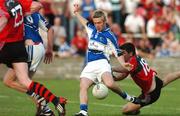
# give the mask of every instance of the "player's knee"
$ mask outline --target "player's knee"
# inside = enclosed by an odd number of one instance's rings
[[[104,82],[105,85],[110,89],[112,89],[114,85],[114,82],[108,81],[110,82]]]
[[[11,88],[12,86],[12,81],[4,79],[3,80],[3,84],[8,87]]]

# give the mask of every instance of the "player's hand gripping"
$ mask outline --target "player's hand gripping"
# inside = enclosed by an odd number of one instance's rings
[[[129,63],[124,63],[124,67],[129,71],[133,68],[133,65]]]

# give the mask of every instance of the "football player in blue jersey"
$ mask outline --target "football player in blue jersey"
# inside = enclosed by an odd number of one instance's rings
[[[111,72],[111,67],[109,63],[110,58],[109,57],[111,53],[113,53],[120,63],[122,69],[126,72],[131,69],[131,65],[125,63],[123,57],[121,57],[122,53],[119,48],[117,43],[117,39],[111,31],[107,24],[106,23],[107,20],[104,12],[100,10],[97,10],[93,12],[92,17],[92,22],[89,22],[79,14],[79,6],[78,4],[74,4],[74,12],[76,16],[82,25],[86,28],[88,35],[89,40],[86,63],[87,61],[87,63],[80,75],[80,112],[76,113],[75,116],[88,116],[88,89],[98,80],[98,82],[103,82],[107,87],[120,96],[124,99],[131,102],[135,103],[139,100],[135,97],[132,97],[125,92],[122,91],[119,87],[114,81]]]
[[[43,59],[44,57],[44,63],[48,64],[52,62],[53,54],[52,46],[53,42],[53,34],[54,34],[53,30],[47,21],[37,12],[34,13],[25,17],[24,20],[25,29],[24,36],[26,48],[28,54],[29,72],[29,77],[32,78],[32,77],[36,71],[40,63]],[[35,99],[37,103],[37,111],[36,116],[52,116],[54,115],[53,111],[49,108],[44,98],[39,96],[33,96]],[[10,74],[9,72],[4,78],[4,84],[8,86],[9,87],[13,88],[22,92],[26,92],[26,89],[24,88],[16,81],[16,77],[14,71],[11,69],[9,69]],[[39,29],[40,27],[43,31],[47,32],[48,37],[47,38],[47,46],[46,51],[43,44],[43,40],[40,35],[39,33]],[[44,88],[41,88],[42,90],[40,90],[40,94],[42,94]],[[62,96],[61,99],[62,101],[65,100]]]

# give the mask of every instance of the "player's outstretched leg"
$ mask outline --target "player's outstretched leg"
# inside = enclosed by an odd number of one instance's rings
[[[170,73],[162,79],[163,81],[163,87],[164,87],[170,83],[174,81],[175,81],[175,80],[180,78],[180,71],[176,71],[178,72],[174,72]]]
[[[65,114],[65,106],[67,99],[66,99],[62,97],[57,97],[52,93],[43,85],[37,82],[34,82],[32,81],[29,87],[27,92],[28,94],[29,95],[33,97],[37,96],[38,94],[41,98],[42,97],[46,100],[47,104],[48,102],[52,102],[54,105],[60,116],[64,116]]]

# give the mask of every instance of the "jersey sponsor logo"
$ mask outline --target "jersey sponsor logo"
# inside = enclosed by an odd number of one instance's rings
[[[99,42],[91,40],[89,43],[88,48],[91,49],[95,50],[104,51],[105,49],[105,45]]]

